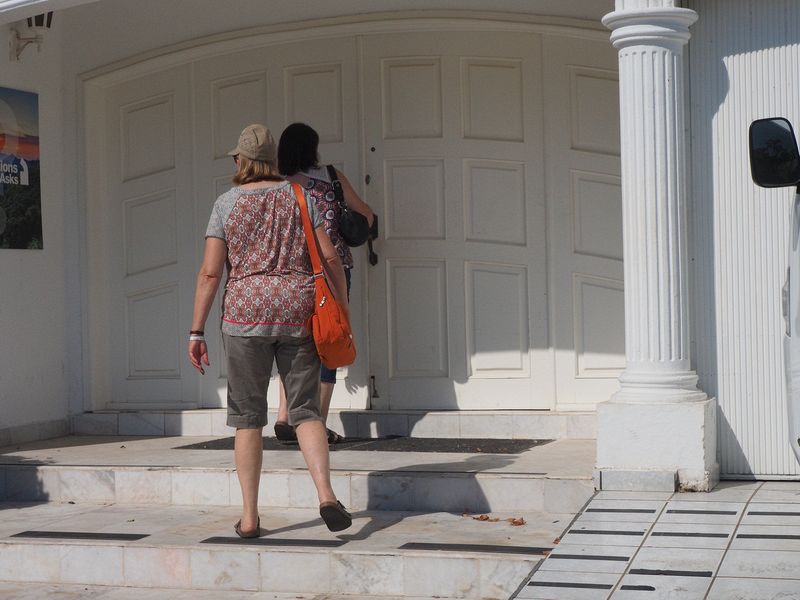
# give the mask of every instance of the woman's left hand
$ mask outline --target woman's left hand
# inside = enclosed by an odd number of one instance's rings
[[[188,352],[190,361],[194,367],[202,374],[205,373],[203,365],[210,366],[206,341],[189,341]]]

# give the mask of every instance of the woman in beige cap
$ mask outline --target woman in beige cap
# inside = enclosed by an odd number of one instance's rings
[[[300,446],[320,499],[320,513],[331,532],[349,528],[352,518],[336,498],[331,486],[326,428],[319,409],[320,361],[312,337],[304,324],[313,312],[314,290],[312,269],[298,203],[291,185],[278,174],[276,144],[267,127],[252,124],[243,130],[236,148],[230,152],[236,164],[235,186],[216,200],[207,229],[203,262],[198,275],[188,353],[192,365],[202,374],[209,363],[207,347],[202,332],[227,262],[228,271],[223,302],[222,335],[227,357],[228,387],[228,425],[235,428],[235,461],[243,498],[243,516],[235,526],[236,534],[246,538],[259,536],[258,493],[263,453],[261,432],[267,421],[266,393],[274,360],[286,389],[290,423],[295,426]],[[313,202],[303,193],[336,298],[347,298],[342,264]]]

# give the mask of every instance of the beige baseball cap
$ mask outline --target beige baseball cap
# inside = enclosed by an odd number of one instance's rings
[[[260,124],[253,124],[246,127],[240,135],[237,146],[227,154],[233,156],[240,155],[251,160],[268,161],[275,161],[277,158],[277,147],[273,137],[268,128]]]

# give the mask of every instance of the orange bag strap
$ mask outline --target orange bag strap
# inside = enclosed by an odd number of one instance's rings
[[[302,221],[314,275],[315,278],[323,276],[323,270],[319,254],[316,237],[311,222],[305,195],[300,185],[296,183],[292,183],[292,187],[300,209]]]

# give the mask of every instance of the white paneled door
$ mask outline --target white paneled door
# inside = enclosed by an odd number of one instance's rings
[[[552,356],[548,348],[546,318],[546,224],[543,179],[540,39],[536,35],[487,33],[419,33],[363,39],[366,166],[369,178],[368,201],[384,218],[379,264],[369,271],[371,365],[376,384],[373,405],[393,409],[446,409],[551,408],[554,401]]]
[[[185,352],[186,324],[191,322],[191,296],[193,292],[195,258],[193,232],[192,134],[189,66],[183,66],[121,84],[109,91],[106,98],[107,129],[106,138],[107,197],[103,213],[94,216],[93,225],[105,235],[95,242],[95,256],[104,260],[107,269],[98,278],[108,289],[107,323],[98,325],[99,337],[105,338],[108,355],[98,359],[110,363],[107,369],[97,368],[99,377],[111,376],[105,403],[111,406],[162,407],[196,406],[196,378],[186,377]]]
[[[87,124],[89,185],[90,344],[94,408],[167,408],[224,406],[226,385],[215,306],[206,328],[213,366],[204,378],[191,371],[184,352],[205,228],[214,198],[229,186],[234,165],[226,153],[246,124],[263,120],[278,134],[291,121],[307,121],[321,133],[321,160],[340,166],[381,217],[380,262],[368,267],[363,249],[357,249],[351,314],[361,352],[344,385],[335,386],[334,407],[405,410],[590,408],[611,395],[624,362],[616,59],[610,44],[593,36],[557,36],[545,28],[526,32],[434,31],[321,37],[312,42],[280,42],[236,53],[203,52],[178,66],[115,72],[92,85]]]

